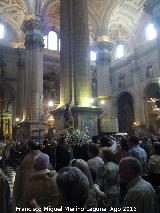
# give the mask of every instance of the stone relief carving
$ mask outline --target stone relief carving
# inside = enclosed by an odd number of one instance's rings
[[[119,76],[118,81],[118,87],[122,89],[126,87],[126,76],[127,75],[123,74]]]
[[[150,78],[154,76],[153,69],[152,65],[149,65],[146,69],[146,78]]]

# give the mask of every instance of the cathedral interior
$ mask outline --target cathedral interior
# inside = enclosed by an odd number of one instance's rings
[[[0,137],[13,138],[26,138],[30,136],[40,137],[51,128],[58,130],[64,128],[64,118],[63,113],[67,103],[73,108],[75,127],[88,131],[91,136],[100,132],[120,132],[137,135],[155,133],[160,133],[160,1],[142,0],[31,0],[0,0]]]

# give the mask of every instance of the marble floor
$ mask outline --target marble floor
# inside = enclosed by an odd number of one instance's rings
[[[13,187],[16,173],[16,169],[10,166],[6,166],[3,170],[6,177],[8,181],[10,187],[11,195],[12,196],[13,191]]]

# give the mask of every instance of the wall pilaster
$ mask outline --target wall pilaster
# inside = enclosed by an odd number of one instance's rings
[[[113,105],[114,105],[114,99],[112,95],[112,87],[110,69],[111,58],[113,45],[112,41],[108,40],[110,41],[98,41],[95,45],[95,49],[97,56],[96,65],[97,63],[97,92],[98,96],[97,99],[98,106],[102,108],[103,112],[102,118],[101,121],[101,127],[103,132],[117,132],[118,130],[117,121]]]

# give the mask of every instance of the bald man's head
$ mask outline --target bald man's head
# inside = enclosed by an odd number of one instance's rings
[[[133,157],[127,157],[125,158],[120,161],[119,172],[121,182],[125,182],[127,183],[131,181],[133,179],[141,175],[142,168],[141,165],[140,161]]]

